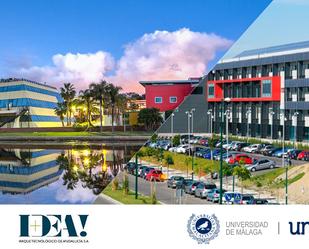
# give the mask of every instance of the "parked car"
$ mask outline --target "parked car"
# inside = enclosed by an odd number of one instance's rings
[[[287,153],[289,149],[290,148],[283,148],[285,149],[281,148],[277,150],[272,154],[272,156],[280,158],[281,157],[285,154],[283,153]]]
[[[150,170],[146,176],[145,179],[148,181],[162,181],[163,177],[162,178],[163,174],[161,170],[157,170],[153,169],[154,170]]]
[[[261,147],[260,153],[264,155],[267,155],[268,151],[275,149],[277,149],[272,145],[268,145],[266,146],[262,148]]]
[[[190,146],[187,144],[181,144],[183,145],[179,145],[176,149],[175,152],[185,154],[186,153],[186,149]]]
[[[213,150],[209,150],[204,152],[202,156],[203,158],[208,159],[215,158],[213,157],[219,154],[220,154],[220,149],[215,149]],[[225,154],[225,149],[224,152]]]
[[[145,167],[147,168],[143,168],[141,173],[140,176],[140,177],[145,179],[147,174],[152,170],[154,170],[154,168],[152,167]]]
[[[171,152],[176,152],[176,151],[178,147],[179,146],[174,146],[176,147],[171,147],[167,150]]]
[[[198,157],[204,157],[204,154],[210,152],[210,148],[204,148],[202,149],[201,149],[194,154]]]
[[[206,138],[201,137],[203,138],[199,139],[198,144],[206,146],[208,146],[208,139]]]
[[[263,143],[259,145],[261,146],[255,151],[255,153],[261,154],[261,150],[263,150],[266,146],[270,146],[271,145],[272,147],[272,144],[268,143]]]
[[[191,179],[185,179],[182,181],[177,181],[176,184],[176,188],[180,188],[185,189],[186,186],[191,184],[195,181]]]
[[[268,156],[273,156],[273,154],[277,151],[282,149],[280,148],[271,148],[273,149],[265,150],[263,153],[263,155]]]
[[[138,176],[141,176],[143,169],[146,169],[148,167],[146,166],[140,166],[138,169]]]
[[[232,149],[236,151],[240,151],[245,147],[246,147],[250,145],[250,143],[242,142],[241,142],[237,144],[236,145],[236,146]]]
[[[250,153],[256,153],[261,147],[261,145],[259,144],[253,144],[248,146],[243,148],[242,151]]]
[[[246,165],[246,168],[251,171],[254,172],[258,170],[268,169],[272,169],[276,167],[276,163],[275,161],[264,158],[256,160],[254,160],[254,162],[252,164]]]
[[[128,162],[126,165],[125,169],[126,169],[129,174],[135,174],[136,169],[137,168],[135,167],[142,166],[139,164],[136,166],[136,163],[134,162]]]
[[[226,149],[229,150],[235,150],[233,149],[237,147],[236,146],[240,143],[242,142],[239,141],[235,141],[231,142],[229,146],[228,145]]]
[[[219,202],[220,194],[220,189],[212,189],[208,194],[206,199],[209,201],[214,202],[212,203]],[[222,195],[227,191],[223,189],[222,191]]]
[[[205,198],[207,198],[208,193],[213,189],[216,189],[217,188],[215,184],[211,184],[200,182],[197,186],[195,190],[195,197],[198,197],[202,199]]]
[[[223,195],[222,202],[226,204],[240,204],[241,198],[241,193],[237,192],[225,192]]]
[[[309,151],[303,150],[305,151],[300,152],[297,157],[298,161],[299,160],[309,161]]]
[[[184,180],[184,177],[180,176],[171,176],[167,181],[167,187],[170,188],[176,188],[177,184],[180,184],[179,181],[180,183],[181,181],[181,185]]]
[[[222,156],[222,159],[224,160],[228,160],[226,159],[232,157],[232,155],[241,154],[238,152],[231,151],[227,153],[226,151]],[[221,156],[219,152],[218,154],[214,156],[214,159],[218,161],[220,160],[220,156]]]
[[[185,193],[193,195],[195,192],[197,185],[201,182],[197,181],[193,181],[192,183],[185,186]]]
[[[249,156],[245,154],[232,154],[232,156],[227,159],[226,158],[227,163],[232,164],[230,165],[239,164],[241,162],[243,162],[245,164],[252,164],[254,159]]]
[[[303,150],[294,149],[292,150],[291,150],[287,153],[289,158],[291,159],[295,159],[296,160],[298,156],[302,151]]]
[[[221,141],[219,140],[216,144],[215,142],[215,147],[219,148],[221,145]],[[223,145],[227,143],[227,141],[226,140],[222,140],[222,148],[223,146]]]
[[[268,204],[268,200],[266,199],[256,198],[254,199],[252,204],[259,205],[263,205]]]
[[[254,200],[254,199],[253,195],[247,194],[243,194],[241,195],[241,199],[239,203],[240,204],[248,204],[246,205],[250,204],[253,204]]]

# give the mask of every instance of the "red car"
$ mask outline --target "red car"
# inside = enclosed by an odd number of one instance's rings
[[[298,160],[302,160],[309,161],[309,151],[303,151],[299,153],[297,157]]]
[[[236,164],[240,162],[241,161],[245,164],[252,164],[254,160],[249,156],[245,154],[236,154],[229,158],[229,159],[228,163],[231,164]]]
[[[156,169],[152,170],[147,174],[145,179],[148,181],[162,181],[163,177],[163,174],[161,170],[157,170]]]
[[[201,145],[208,145],[208,139],[206,138],[202,138],[197,142]]]

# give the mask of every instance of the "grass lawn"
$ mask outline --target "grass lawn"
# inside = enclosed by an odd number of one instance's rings
[[[259,187],[278,188],[283,188],[285,185],[285,179],[276,179],[285,172],[285,168],[278,168],[274,170],[260,175],[254,176],[247,180],[243,181],[244,187]],[[290,184],[300,179],[303,175],[300,174],[288,180],[289,184]]]
[[[192,172],[192,157],[187,156],[187,155],[175,153],[173,152],[165,151],[164,150],[163,155],[162,165],[167,167],[168,166],[165,159],[163,159],[170,155],[173,158],[174,164],[170,165],[169,166],[171,168],[185,172],[188,170],[189,173]],[[203,158],[195,157],[194,160],[194,172],[197,174],[201,173],[203,174],[211,172],[218,171],[220,162],[218,161],[212,160],[208,160]],[[156,164],[160,164],[160,160],[154,156],[142,156],[140,159],[148,162]],[[148,150],[144,147],[141,149],[142,153]]]
[[[29,136],[42,137],[40,136],[51,137],[58,137],[73,136],[77,137],[98,136],[135,136],[142,135],[149,136],[153,133],[151,132],[140,131],[126,132],[120,132],[118,131],[113,133],[111,132],[101,132],[103,133],[97,132],[79,131],[73,132],[69,132],[63,131],[65,132],[16,132],[12,133],[6,132],[1,132],[0,135],[3,136],[12,137],[17,136],[15,137]]]
[[[130,190],[128,195],[124,195],[123,191],[122,189],[118,189],[114,191],[113,192],[111,184],[104,189],[103,194],[104,194],[124,204],[152,204],[151,198],[147,196],[144,196],[139,194],[138,199],[135,199],[135,193],[131,191]]]

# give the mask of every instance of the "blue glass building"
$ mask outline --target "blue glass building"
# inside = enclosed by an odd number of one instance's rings
[[[54,109],[57,105],[57,103],[62,101],[61,97],[56,88],[54,87],[28,80],[11,78],[9,79],[4,79],[0,80],[0,128],[16,128],[39,127],[58,127],[62,126],[60,118],[55,114]]]

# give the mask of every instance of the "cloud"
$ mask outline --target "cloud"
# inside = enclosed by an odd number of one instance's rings
[[[52,83],[57,86],[61,85],[65,82],[71,82],[75,84],[78,89],[81,89],[87,87],[89,83],[98,81],[104,78],[106,73],[113,69],[115,64],[114,59],[109,53],[103,51],[99,51],[95,53],[80,54],[80,53],[75,54],[69,53],[64,55],[60,54],[57,54],[52,57],[53,66],[42,66],[22,67],[19,71],[19,76],[26,78],[33,79],[41,82],[45,82]]]
[[[99,51],[95,53],[82,54],[78,53],[76,54],[68,53],[64,55],[58,53],[52,57],[52,66],[39,66],[23,67],[18,70],[17,75],[42,82],[52,83],[58,87],[65,82],[71,82],[75,84],[77,89],[85,88],[90,83],[99,81],[105,79],[123,87],[124,91],[143,91],[143,87],[137,83],[141,80],[185,79],[189,77],[199,77],[206,73],[208,63],[215,58],[216,53],[221,50],[225,50],[231,46],[232,41],[214,34],[205,33],[192,31],[186,27],[173,32],[165,31],[156,31],[152,33],[145,34],[137,40],[125,45],[123,54],[117,62],[110,53],[103,51]]]
[[[226,49],[233,43],[229,40],[213,34],[194,32],[186,28],[184,28],[173,32],[163,31],[156,31],[152,33],[144,35],[136,41],[125,46],[124,54],[118,62],[115,74],[112,78],[116,82],[118,82],[127,90],[134,88],[134,90],[140,90],[141,87],[136,83],[141,80],[179,79],[184,79],[191,77],[201,76],[207,72],[207,63],[214,59],[217,51]]]

